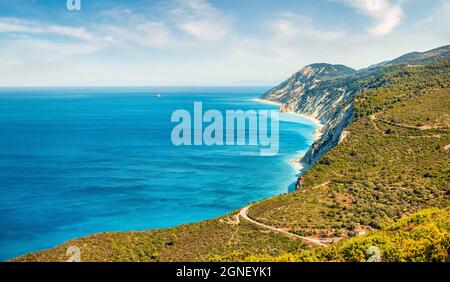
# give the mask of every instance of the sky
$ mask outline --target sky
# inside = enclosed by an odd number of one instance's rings
[[[423,51],[450,44],[450,0],[206,0],[80,0],[81,10],[67,10],[67,0],[0,0],[0,87],[51,86],[269,86],[278,84],[307,64],[324,63],[343,64],[358,69],[393,58],[412,51]]]

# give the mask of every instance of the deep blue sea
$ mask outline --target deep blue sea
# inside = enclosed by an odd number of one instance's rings
[[[282,114],[280,120],[280,148],[277,156],[260,156],[258,146],[174,146],[171,141],[171,131],[176,124],[171,123],[171,114],[178,109],[193,110],[193,101],[202,101],[204,109],[233,110],[249,110],[276,109],[275,106],[253,101],[268,89],[260,88],[67,88],[0,89],[0,261],[33,251],[46,249],[73,238],[105,231],[141,230],[178,225],[213,218],[235,210],[253,201],[287,192],[295,181],[297,172],[288,161],[301,154],[312,144],[315,126],[308,121],[291,114]],[[161,97],[155,97],[155,93],[161,93]]]

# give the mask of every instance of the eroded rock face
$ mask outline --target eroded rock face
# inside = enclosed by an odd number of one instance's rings
[[[289,78],[263,95],[261,99],[282,103],[280,110],[284,112],[294,112],[306,115],[319,120],[323,125],[321,137],[311,147],[302,160],[304,167],[308,168],[316,162],[327,152],[339,143],[343,131],[352,121],[355,115],[355,111],[353,107],[356,95],[365,89],[380,87],[390,82],[382,78],[382,70],[389,67],[401,65],[405,67],[425,63],[445,57],[450,56],[450,45],[423,52],[415,52],[407,54],[391,61],[384,62],[358,71],[343,65],[321,64],[314,64],[304,67]]]
[[[263,96],[262,98],[273,101],[292,104],[296,101],[298,102],[300,97],[307,93],[314,92],[318,85],[323,81],[338,77],[356,73],[354,69],[341,65],[321,64],[313,64],[303,68],[278,86],[272,89]]]
[[[309,116],[319,120],[324,125],[322,137],[314,143],[304,157],[302,161],[306,166],[311,166],[326,152],[338,143],[341,132],[351,121],[354,113],[352,105],[355,95],[360,89],[346,85],[346,81],[357,72],[350,68],[342,65],[320,64],[314,64],[305,67],[278,86],[272,89],[260,98],[283,103],[280,109],[283,112],[295,112]]]

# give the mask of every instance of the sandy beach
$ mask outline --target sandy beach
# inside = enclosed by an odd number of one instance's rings
[[[323,133],[322,130],[324,125],[318,120],[310,116],[290,111],[288,112],[283,112],[281,113],[295,115],[303,118],[306,119],[318,127],[314,132],[314,142],[317,142],[321,137]],[[289,160],[289,164],[292,166],[294,170],[300,173],[302,173],[304,169],[304,166],[301,162],[301,161],[303,157],[306,152],[301,155],[298,155],[294,158]],[[265,103],[280,106],[280,108],[283,104],[278,102],[270,101],[262,99],[257,98],[252,100],[263,103]]]
[[[256,98],[252,100],[258,102],[263,103],[270,104],[274,105],[282,107],[281,106],[284,104],[277,102],[272,101]]]
[[[294,171],[298,172],[302,172],[303,168],[304,170],[304,166],[301,162],[302,157],[295,157],[297,158],[290,159],[289,162],[290,166],[294,169]]]
[[[290,114],[302,117],[303,118],[308,120],[315,125],[321,130],[323,128],[323,124],[318,120],[310,116],[294,112],[290,111],[288,112],[284,112],[282,113]]]

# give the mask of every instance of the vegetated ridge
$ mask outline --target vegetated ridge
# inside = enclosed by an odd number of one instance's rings
[[[426,52],[414,53],[358,71],[341,65],[317,64],[306,67],[267,93],[261,98],[282,103],[282,111],[293,111],[319,119],[324,124],[322,136],[310,149],[302,161],[310,168],[299,178],[296,191],[256,202],[246,209],[244,219],[241,210],[211,220],[164,229],[134,232],[101,233],[69,241],[52,249],[24,255],[14,261],[65,261],[68,257],[65,252],[70,245],[80,247],[82,261],[366,261],[372,259],[366,249],[373,247],[379,248],[382,261],[449,261],[450,237],[449,209],[450,203],[450,128],[450,46],[445,46]],[[317,242],[328,246],[318,246]],[[272,177],[268,174],[260,177]]]

